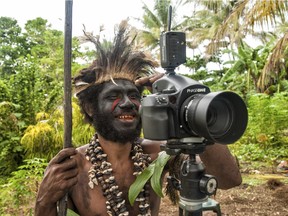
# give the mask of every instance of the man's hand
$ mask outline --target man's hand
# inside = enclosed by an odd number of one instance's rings
[[[145,86],[151,93],[152,88],[152,84],[159,79],[164,76],[164,73],[156,73],[154,74],[146,77],[142,77],[136,80],[135,83],[136,86]]]
[[[77,176],[78,172],[76,160],[72,157],[78,152],[73,148],[67,148],[62,150],[50,161],[45,173],[43,180],[41,184],[38,192],[35,210],[37,215],[38,213],[42,213],[41,216],[46,214],[42,214],[47,211],[47,215],[50,215],[50,212],[56,212],[56,205],[57,201],[61,199],[68,191],[69,189],[77,183]]]

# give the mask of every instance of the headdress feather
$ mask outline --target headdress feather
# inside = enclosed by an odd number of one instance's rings
[[[89,41],[93,42],[96,48],[97,57],[89,67],[85,68],[80,71],[79,75],[74,78],[74,82],[76,94],[83,91],[91,86],[99,84],[117,79],[124,79],[129,80],[133,82],[138,78],[143,76],[147,76],[153,72],[154,68],[159,65],[149,56],[145,53],[141,51],[136,51],[133,47],[136,36],[131,37],[131,32],[129,28],[127,20],[123,20],[118,26],[115,30],[116,34],[113,43],[109,45],[100,42],[99,38],[100,37],[96,38],[90,35],[86,35]]]

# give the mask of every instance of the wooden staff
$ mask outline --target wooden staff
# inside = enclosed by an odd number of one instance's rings
[[[71,69],[72,47],[72,16],[73,0],[65,0],[65,21],[64,44],[64,143],[63,148],[72,147],[72,106],[71,97],[72,93],[71,74]],[[66,216],[67,212],[68,193],[63,198],[59,200],[58,205],[58,216]]]

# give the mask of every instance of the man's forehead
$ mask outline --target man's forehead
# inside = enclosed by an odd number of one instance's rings
[[[120,79],[115,79],[104,83],[105,87],[104,86],[104,90],[109,88],[110,89],[137,89],[135,84],[132,81]]]

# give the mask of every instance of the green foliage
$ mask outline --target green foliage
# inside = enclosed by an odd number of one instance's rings
[[[61,142],[62,141],[57,139],[62,137],[57,136],[57,132],[54,127],[49,124],[50,123],[45,121],[41,121],[34,125],[30,125],[26,130],[24,135],[21,139],[21,143],[25,147],[26,151],[26,155],[28,158],[39,157],[46,157],[51,159],[62,147]]]
[[[9,77],[10,75],[15,73],[15,69],[18,65],[18,63],[17,59],[20,57],[29,53],[29,49],[27,47],[26,41],[24,36],[21,33],[21,29],[16,20],[8,17],[0,17],[0,36],[1,34],[0,41],[0,63],[1,61],[0,70],[0,77],[3,78]]]
[[[19,215],[32,215],[34,204],[39,183],[43,176],[44,171],[47,166],[47,162],[43,159],[35,158],[33,159],[25,160],[23,165],[19,167],[17,171],[14,171],[4,184],[0,185],[1,188],[0,193],[0,215],[10,216]]]
[[[213,63],[219,66],[221,63],[220,57],[221,55],[219,51],[218,55],[215,55],[209,58],[208,60],[198,55],[193,56],[193,58],[187,58],[186,64],[184,65],[193,70],[193,74],[186,74],[186,76],[203,84],[207,86],[213,91],[224,90],[222,89],[231,90],[226,86],[221,84],[220,81],[222,77],[223,77],[227,70],[228,69],[219,69],[209,69],[208,71],[208,65],[209,63]]]
[[[54,154],[62,148],[63,130],[63,111],[59,110],[61,104],[63,99],[63,67],[64,57],[63,42],[64,36],[62,31],[52,30],[46,19],[38,18],[26,22],[24,33],[18,24],[16,20],[5,17],[0,17],[0,32],[1,36],[0,41],[0,75],[1,79],[0,86],[0,101],[9,101],[17,105],[14,112],[18,114],[20,121],[18,121],[17,136],[11,133],[2,132],[6,137],[1,141],[2,157],[4,158],[16,150],[19,146],[22,133],[26,130],[21,147],[25,146],[27,152],[26,156],[30,158],[35,156],[51,158]],[[73,62],[73,60],[81,56],[79,41],[74,37],[72,46],[72,69],[78,69],[80,64]],[[42,121],[36,120],[36,114],[42,112],[49,113],[49,117]],[[87,140],[86,134],[78,131],[81,137],[77,142]],[[89,130],[87,124],[85,130]],[[14,150],[11,149],[14,144]],[[50,119],[50,112],[52,114]],[[13,143],[11,138],[13,136]],[[17,158],[15,156],[10,158]]]
[[[129,191],[129,202],[133,205],[135,200],[140,192],[143,188],[146,183],[151,177],[152,176],[155,169],[155,163],[151,163],[140,175],[138,175],[134,183],[130,186]]]
[[[197,71],[203,67],[206,67],[207,61],[199,55],[195,55],[195,56],[192,57],[194,58],[187,58],[186,61],[185,65],[190,68],[194,70],[195,71]]]
[[[26,158],[32,158],[36,157],[45,158],[49,160],[60,151],[63,147],[64,121],[63,116],[64,116],[62,107],[60,107],[54,111],[53,114],[49,114],[42,112],[37,114],[35,118],[39,121],[35,125],[31,125],[26,129],[22,138],[21,139],[21,144],[25,147],[26,151]],[[73,119],[72,120],[73,125],[72,132],[72,142],[74,147],[80,146],[89,142],[92,136],[95,131],[93,127],[85,122],[84,121],[83,116],[80,111],[80,108],[75,101],[72,104],[73,109],[72,110]]]
[[[26,151],[26,158],[32,158],[36,157],[43,158],[49,160],[59,151],[63,148],[63,127],[64,123],[63,118],[63,111],[59,108],[54,111],[54,113],[50,115],[42,112],[37,114],[37,118],[38,122],[34,125],[29,125],[29,127],[25,130],[24,134],[21,139],[21,143],[24,147]]]
[[[0,102],[7,101],[11,101],[11,97],[8,86],[7,85],[3,80],[0,80]]]
[[[70,209],[67,209],[67,216],[79,216],[79,215]]]
[[[37,106],[35,97],[36,95],[35,87],[35,83],[38,78],[38,74],[34,72],[38,70],[33,66],[37,66],[30,62],[29,66],[23,67],[19,73],[17,72],[14,74],[10,76],[9,82],[10,90],[12,97],[12,102],[18,105],[18,112],[23,114],[22,115],[22,120],[26,122],[27,124],[34,123],[34,116],[36,111],[39,106]]]
[[[168,161],[171,157],[172,156],[168,155],[165,151],[161,151],[163,152],[160,152],[157,159],[156,160],[155,165],[155,169],[153,174],[151,178],[151,185],[153,189],[159,197],[164,197],[164,195],[162,192],[162,184],[163,170]]]
[[[0,77],[3,77],[8,88],[9,95],[11,95],[11,102],[20,105],[17,112],[22,113],[22,119],[27,125],[31,124],[35,124],[35,114],[42,111],[50,112],[62,102],[63,88],[64,55],[63,44],[64,36],[62,31],[53,30],[46,20],[38,17],[34,20],[29,20],[25,25],[25,32],[22,32],[21,28],[17,25],[17,21],[10,18],[0,17],[0,26],[3,26],[0,31],[2,37],[0,39],[0,59],[1,63],[0,68]],[[73,58],[75,59],[83,54],[78,51],[80,49],[78,40],[73,39]],[[72,68],[79,68],[78,63],[73,62],[72,58]]]
[[[73,117],[72,121],[73,125],[72,134],[72,140],[73,146],[77,147],[90,142],[91,137],[92,137],[95,132],[95,130],[91,125],[84,121],[84,117],[81,112],[79,107],[76,101],[75,100],[72,104],[73,109],[72,111]]]
[[[220,84],[231,90],[241,92],[241,94],[245,96],[254,92],[258,92],[260,91],[257,86],[261,75],[261,71],[263,68],[271,50],[271,46],[272,42],[253,48],[243,41],[242,40],[238,47],[237,52],[233,50],[227,49],[222,52],[224,53],[228,53],[233,56],[233,60],[225,61],[224,65],[229,67],[224,75],[220,80]]]
[[[278,93],[273,96],[269,96],[265,94],[255,94],[248,97],[248,103],[249,121],[247,129],[242,138],[235,144],[229,148],[232,149],[239,159],[250,161],[250,160],[273,161],[288,158],[288,151],[287,147],[288,143],[288,123],[287,119],[288,113],[288,93]]]
[[[19,123],[17,117],[17,113],[15,113],[16,107],[15,105],[9,102],[1,102],[0,105],[0,175],[8,175],[18,167],[22,160],[23,154],[23,148],[20,143],[20,138]]]
[[[134,183],[130,186],[128,195],[129,199],[129,202],[133,205],[136,198],[146,183],[151,177],[151,185],[156,194],[160,197],[164,197],[163,193],[162,192],[162,173],[164,168],[171,156],[169,155],[164,151],[163,151],[158,154],[158,155],[157,159],[152,162],[140,175],[138,175]]]

